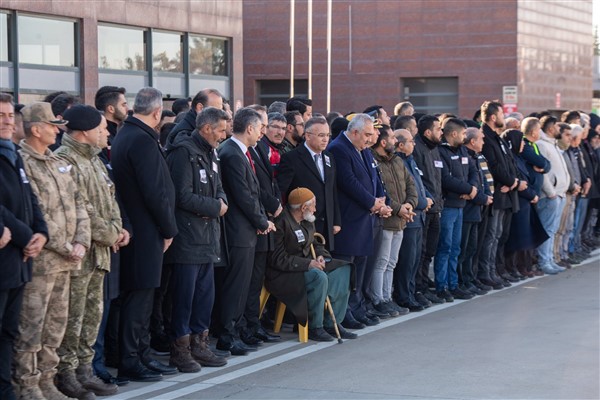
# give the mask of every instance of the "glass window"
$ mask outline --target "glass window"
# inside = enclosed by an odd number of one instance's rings
[[[157,71],[178,72],[183,72],[182,61],[182,43],[180,34],[159,32],[152,32],[152,45],[153,69]]]
[[[257,81],[259,89],[257,99],[258,104],[269,105],[275,101],[281,101],[285,102],[290,96],[290,83],[289,79],[284,79],[282,80],[261,80]],[[307,97],[308,89],[308,80],[304,79],[294,79],[294,96],[303,96]]]
[[[9,23],[10,19],[8,14],[4,13],[0,13],[0,61],[10,61],[9,50]]]
[[[75,23],[68,21],[19,15],[18,18],[18,42],[19,60],[21,63],[71,67],[75,67]]]
[[[446,112],[458,114],[458,78],[452,77],[450,78],[410,78],[404,79],[404,99],[411,101],[416,112],[431,114]]]
[[[228,76],[228,40],[212,38],[202,36],[190,35],[189,40],[189,54],[190,74],[219,75],[224,76]]]
[[[142,71],[146,71],[145,58],[145,49],[144,30],[140,29],[118,27],[112,26],[98,25],[98,51],[99,69],[108,69]]]

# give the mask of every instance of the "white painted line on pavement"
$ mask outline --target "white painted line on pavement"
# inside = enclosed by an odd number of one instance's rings
[[[192,384],[183,388],[179,389],[160,395],[150,398],[153,399],[157,399],[164,400],[173,399],[187,395],[202,390],[208,389],[216,385],[214,384],[196,383],[198,384]]]
[[[226,368],[242,364],[256,359],[261,358],[280,351],[286,350],[293,347],[302,345],[303,344],[297,341],[289,340],[291,341],[286,341],[272,345],[263,349],[259,348],[257,352],[250,353],[246,356],[242,356],[229,358],[226,367],[214,368],[203,367],[199,373],[192,373],[180,374],[169,378],[168,381],[184,382],[206,375],[222,371]]]
[[[146,394],[155,391],[162,390],[177,384],[177,382],[159,381],[161,382],[154,383],[143,387],[139,389],[136,389],[119,394],[109,397],[112,400],[123,400],[128,399]]]
[[[208,368],[204,367],[199,373],[189,373],[166,377],[163,381],[136,389],[124,392],[111,397],[107,397],[107,399],[114,400],[126,400],[169,387],[213,373],[223,371],[223,368]],[[294,341],[285,341],[268,347],[257,352],[249,353],[249,356],[237,357],[228,360],[228,364],[225,368],[234,366],[258,359],[280,351],[301,345],[301,343]]]
[[[243,368],[208,379],[200,383],[193,384],[171,392],[152,397],[147,399],[170,400],[193,393],[205,390],[217,385],[251,374],[306,355],[336,345],[337,341],[332,342],[322,342],[305,344],[302,348]],[[359,337],[374,332],[396,325],[473,300],[486,297],[484,296],[477,296],[470,300],[456,300],[452,303],[440,304],[417,313],[410,313],[404,316],[384,320],[378,325],[369,327],[355,332]],[[187,374],[173,377],[171,381],[162,383],[167,385],[161,388],[151,385],[145,390],[139,389],[114,396],[109,399],[128,399],[168,387],[202,376],[203,372],[196,374]],[[258,358],[272,353],[299,345],[299,342],[284,342],[246,357],[237,357],[228,364],[233,366],[250,360],[254,358]],[[493,294],[522,285],[547,276],[545,275],[513,283],[511,287],[488,293]],[[600,249],[592,252],[592,256],[574,267],[600,260]],[[280,345],[279,349],[271,350]],[[214,372],[213,369],[205,374]],[[287,343],[291,345],[282,346]]]
[[[201,383],[191,385],[184,388],[150,398],[156,400],[172,400],[190,393],[205,390],[217,385],[254,373],[303,356],[337,344],[337,341],[332,342],[309,344],[301,349],[267,360],[258,363],[205,381]]]

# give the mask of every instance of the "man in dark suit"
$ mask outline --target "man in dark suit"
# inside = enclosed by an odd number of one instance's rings
[[[336,165],[333,155],[326,150],[330,137],[329,126],[324,118],[311,118],[306,123],[305,130],[305,143],[293,150],[282,155],[278,171],[277,180],[281,191],[285,198],[294,189],[300,187],[308,188],[314,193],[317,200],[315,218],[315,229],[327,239],[326,247],[331,251],[335,251],[334,237],[341,229],[341,219],[338,201],[336,178]]]
[[[362,289],[365,276],[367,257],[374,252],[374,215],[380,215],[385,216],[391,214],[391,209],[386,205],[384,189],[378,176],[375,162],[369,148],[377,138],[372,118],[366,114],[357,114],[350,123],[347,130],[341,134],[329,145],[328,149],[335,158],[338,166],[338,174],[337,185],[343,230],[335,236],[335,250],[332,255],[336,258],[341,259],[354,263],[356,270],[356,291],[351,293],[346,317],[342,324],[345,328],[356,329],[364,328],[364,325],[376,325],[380,320],[376,317],[368,317],[366,310]]]
[[[251,346],[266,342],[280,341],[280,337],[266,332],[260,324],[260,294],[262,289],[267,263],[271,253],[274,249],[274,243],[272,234],[258,235],[254,256],[254,264],[243,317],[240,322],[239,328],[242,341]],[[248,107],[258,112],[261,118],[261,138],[254,147],[248,148],[256,170],[256,176],[259,182],[260,190],[260,201],[270,221],[279,216],[283,209],[281,203],[281,194],[275,179],[274,168],[270,163],[268,145],[263,141],[269,123],[265,107],[258,105]]]
[[[119,376],[139,381],[153,381],[162,379],[162,374],[175,374],[177,370],[150,358],[149,333],[149,325],[155,289],[160,286],[163,256],[177,233],[177,227],[174,214],[175,204],[175,192],[167,164],[160,149],[154,128],[160,121],[162,109],[162,93],[154,88],[143,88],[137,93],[133,114],[126,119],[113,144],[111,154],[111,161],[114,173],[116,189],[120,194],[126,212],[130,219],[133,231],[130,244],[121,251],[121,288],[122,305],[120,317],[120,334],[119,343],[120,351]]]
[[[219,152],[222,170],[222,183],[229,202],[228,212],[225,216],[225,231],[229,254],[229,263],[225,270],[221,292],[221,313],[220,318],[221,332],[217,345],[217,350],[230,351],[232,355],[245,355],[256,348],[249,347],[239,340],[236,327],[244,311],[252,273],[257,234],[267,234],[274,229],[274,224],[268,220],[266,213],[260,201],[260,188],[256,173],[257,167],[248,148],[255,146],[261,136],[261,116],[255,111],[246,107],[236,113],[233,123],[233,136],[221,145]]]

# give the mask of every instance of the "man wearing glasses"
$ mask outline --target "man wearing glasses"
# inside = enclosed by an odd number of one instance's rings
[[[277,180],[284,199],[294,189],[298,187],[304,187],[309,189],[315,194],[316,200],[315,224],[316,230],[326,238],[327,248],[332,252],[334,248],[334,237],[341,229],[341,220],[338,203],[336,185],[336,166],[334,158],[326,149],[330,139],[329,127],[325,118],[310,118],[306,124],[305,143],[291,151],[282,155],[278,171]]]

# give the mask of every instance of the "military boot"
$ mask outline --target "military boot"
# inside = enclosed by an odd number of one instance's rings
[[[70,397],[75,398],[79,400],[95,400],[96,398],[94,393],[84,388],[78,380],[77,381],[76,375],[74,370],[69,369],[59,372],[56,377],[56,387],[64,394]]]
[[[73,400],[73,398],[66,396],[58,390],[54,383],[53,377],[46,378],[42,378],[39,383],[39,387],[43,395],[46,400]]]
[[[101,379],[94,375],[93,370],[91,364],[85,365],[79,365],[75,372],[76,372],[76,377],[79,382],[83,388],[88,390],[99,396],[108,396],[116,394],[118,390],[118,386],[116,384],[106,383],[101,380]]]
[[[20,391],[19,400],[46,400],[46,398],[43,394],[39,386],[35,385],[33,386],[24,386],[20,387]]]
[[[186,335],[179,338],[172,342],[169,361],[169,365],[177,368],[181,373],[193,373],[201,371],[201,365],[196,362],[192,356],[190,350],[190,336]]]
[[[192,357],[204,367],[220,367],[228,364],[225,358],[216,355],[209,349],[209,333],[207,329],[201,334],[191,334],[190,339],[191,351]]]

